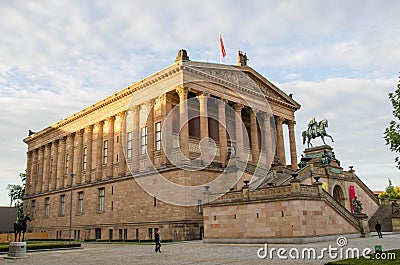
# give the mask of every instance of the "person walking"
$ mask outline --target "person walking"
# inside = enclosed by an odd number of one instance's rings
[[[376,231],[380,239],[381,237],[382,239],[382,235],[381,228],[382,230],[381,225],[381,223],[380,225],[378,221],[375,226]]]
[[[156,244],[155,248],[155,252],[157,252],[161,253],[161,242],[162,240],[160,235],[160,231],[157,231],[156,235],[155,233],[155,244]]]

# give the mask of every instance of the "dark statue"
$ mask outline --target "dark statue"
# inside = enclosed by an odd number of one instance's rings
[[[18,237],[18,242],[24,242],[24,236],[26,232],[27,228],[27,221],[32,221],[28,213],[25,217],[22,210],[21,209],[18,213],[17,220],[14,224],[14,228],[15,240],[17,243],[17,235]],[[22,234],[22,241],[21,240],[21,232]]]
[[[241,66],[247,66],[247,60],[248,62],[247,54],[242,52],[243,51],[238,51],[238,65]]]
[[[309,149],[310,145],[312,148],[311,140],[317,138],[317,137],[321,137],[324,144],[326,144],[324,138],[324,137],[328,137],[330,138],[332,142],[334,142],[333,138],[328,134],[327,133],[325,128],[329,127],[328,126],[328,120],[324,119],[319,122],[316,121],[314,116],[310,122],[309,122],[307,130],[302,132],[303,142],[304,145],[307,139],[307,145]]]
[[[362,205],[361,201],[357,199],[357,195],[352,201],[352,204],[354,208],[354,214],[361,214],[362,212]]]

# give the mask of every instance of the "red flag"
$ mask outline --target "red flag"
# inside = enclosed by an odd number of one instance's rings
[[[219,37],[220,41],[220,48],[222,57],[223,59],[226,55],[226,53],[222,38],[222,37],[221,33]]]

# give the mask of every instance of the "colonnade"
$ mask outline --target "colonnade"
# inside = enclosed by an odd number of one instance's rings
[[[127,112],[123,111],[116,115],[90,125],[29,151],[27,155],[27,165],[26,194],[41,193],[68,187],[74,184],[80,184],[93,182],[111,178],[115,175],[126,175],[127,165],[125,160],[123,135],[125,128],[125,116]],[[244,160],[246,155],[243,139],[244,135],[242,116],[242,110],[247,107],[250,113],[251,163],[255,165],[268,162],[259,160],[269,156],[267,147],[272,146],[274,140],[276,140],[276,151],[279,158],[284,165],[286,163],[283,130],[284,123],[288,126],[289,134],[289,143],[292,169],[297,169],[297,155],[294,131],[295,121],[287,120],[278,116],[274,116],[276,129],[276,139],[271,138],[269,133],[264,134],[265,145],[260,148],[258,132],[258,128],[262,128],[267,132],[271,131],[270,114],[252,109],[240,103],[230,102],[223,98],[218,98],[217,105],[219,145],[220,154],[218,162],[224,167],[227,163],[228,136],[226,130],[227,122],[226,104],[232,106],[235,112],[235,150],[237,159]],[[154,112],[151,108],[154,104],[154,99],[146,102],[151,109],[146,121],[147,131],[147,154],[149,165],[154,165],[156,155],[160,165],[170,164],[167,154],[172,152],[172,126],[163,126],[163,148],[155,151],[155,120],[163,125],[168,114],[173,109],[171,93],[166,93],[160,97],[161,103],[161,118],[155,119]],[[180,120],[179,145],[182,160],[190,160],[189,147],[188,98],[189,90],[183,86],[179,86],[175,91],[179,97],[179,116]],[[141,143],[140,126],[140,106],[135,106],[130,109],[132,114],[132,156],[130,160],[130,170],[137,173],[140,168]],[[196,97],[199,103],[200,125],[200,139],[209,137],[208,114],[207,101],[211,95],[199,92]],[[209,157],[209,149],[205,148],[202,155]],[[113,168],[118,163],[118,169]]]

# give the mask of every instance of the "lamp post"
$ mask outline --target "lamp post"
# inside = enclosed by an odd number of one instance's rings
[[[13,200],[13,196],[11,194],[10,199],[10,203],[9,216],[7,234],[7,242],[10,242],[9,237],[10,233],[10,229],[11,213],[11,209]]]
[[[73,176],[74,178],[75,174],[70,174],[71,178],[71,183],[70,200],[70,216],[69,233],[69,244],[71,244],[72,232],[72,207],[73,191]]]

